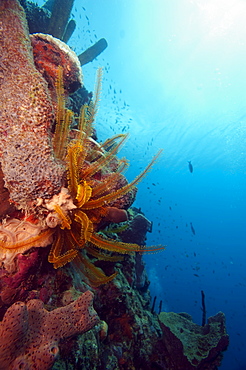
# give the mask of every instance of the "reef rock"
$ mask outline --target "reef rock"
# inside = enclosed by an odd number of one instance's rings
[[[187,370],[198,369],[215,370],[220,365],[222,358],[221,352],[226,350],[229,344],[229,337],[226,332],[225,323],[225,316],[221,311],[216,315],[209,318],[207,324],[203,326],[200,326],[192,322],[190,315],[184,314],[183,313],[179,314],[171,312],[161,312],[159,315],[160,324],[163,332],[163,340],[165,347],[165,358],[167,362],[168,370]]]

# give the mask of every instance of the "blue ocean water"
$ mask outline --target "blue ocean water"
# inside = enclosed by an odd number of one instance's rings
[[[195,322],[201,324],[201,290],[205,292],[208,317],[222,311],[226,314],[230,345],[225,354],[221,370],[239,370],[246,369],[245,345],[246,341],[246,272],[245,268],[246,226],[245,216],[246,206],[246,33],[245,25],[246,3],[241,0],[84,0],[76,0],[73,14],[77,24],[77,29],[69,44],[78,54],[102,37],[106,38],[109,46],[104,53],[93,62],[83,68],[85,86],[93,91],[95,72],[99,66],[104,67],[103,91],[96,126],[98,137],[102,140],[116,133],[129,132],[130,137],[121,154],[130,160],[131,166],[127,174],[129,180],[134,178],[147,164],[159,149],[163,148],[163,154],[149,174],[140,184],[136,204],[153,223],[153,230],[147,241],[148,245],[165,244],[167,248],[163,253],[145,255],[152,296],[157,296],[157,306],[162,299],[164,310],[179,312],[185,311],[191,314]],[[189,172],[188,161],[193,165],[193,172]]]

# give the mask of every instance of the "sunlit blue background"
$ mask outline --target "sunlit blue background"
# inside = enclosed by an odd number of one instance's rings
[[[115,133],[130,132],[130,139],[121,153],[131,161],[131,167],[127,175],[131,180],[145,167],[160,147],[164,149],[162,157],[140,185],[136,203],[153,223],[153,233],[148,235],[148,244],[167,244],[166,251],[158,254],[152,254],[145,257],[150,280],[152,296],[157,296],[157,306],[162,299],[164,310],[189,312],[197,323],[201,324],[201,290],[205,291],[208,316],[214,315],[220,310],[226,313],[230,345],[220,369],[229,370],[246,369],[246,308],[245,304],[246,282],[245,258],[246,252],[245,218],[246,204],[246,88],[246,2],[242,0],[77,0],[73,11],[78,27],[69,44],[78,54],[104,36],[108,42],[108,48],[97,60],[83,67],[85,86],[92,91],[97,66],[104,66],[103,92],[96,127],[101,140]],[[193,162],[194,173],[188,171],[188,161]],[[191,232],[190,221],[195,229],[195,235]]]

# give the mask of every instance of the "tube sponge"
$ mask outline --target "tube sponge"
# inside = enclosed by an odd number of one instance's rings
[[[5,182],[5,187],[9,190],[10,198],[20,208],[28,208],[29,204],[39,198],[50,198],[55,193],[59,193],[64,169],[54,160],[50,139],[50,133],[54,120],[55,115],[47,83],[36,68],[34,64],[31,44],[25,14],[22,8],[16,0],[1,0],[0,7],[0,21],[1,25],[0,36],[0,88],[1,104],[0,127],[0,160]]]
[[[1,361],[0,366],[0,370],[13,369],[37,369],[48,370],[56,359],[59,352],[59,344],[60,340],[74,335],[83,333],[91,329],[94,325],[98,323],[99,319],[92,305],[93,293],[87,290],[75,301],[66,306],[58,308],[50,312],[45,309],[42,301],[35,299],[28,301],[27,303],[19,302],[14,303],[6,312],[2,322],[0,324],[0,336],[1,340],[0,347],[0,355]]]

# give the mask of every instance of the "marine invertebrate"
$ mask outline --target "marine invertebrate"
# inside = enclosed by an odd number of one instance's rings
[[[55,85],[57,78],[58,69],[59,65],[63,67],[63,79],[66,95],[73,93],[82,86],[82,73],[79,60],[74,52],[62,41],[50,35],[39,33],[30,35],[31,44],[33,49],[33,54],[35,66],[41,73],[48,83],[49,90],[51,91],[51,96],[55,89]]]
[[[52,35],[62,40],[67,28],[68,24],[69,17],[73,7],[74,1],[75,0],[56,0],[52,2],[52,11],[47,33]]]
[[[44,229],[39,223],[35,224],[28,221],[22,220],[15,218],[10,218],[4,221],[0,226],[0,240],[1,258],[1,262],[5,264],[5,268],[10,272],[14,270],[14,260],[15,256],[19,253],[23,253],[33,247],[44,247],[48,245],[52,242],[52,238],[53,230],[48,228]]]
[[[14,205],[9,203],[9,193],[7,189],[4,185],[3,174],[1,167],[0,165],[0,218],[5,218],[3,217],[7,214],[11,214],[14,210]]]
[[[16,18],[16,27],[10,38],[1,37],[1,45],[3,52],[0,67],[2,73],[3,113],[0,119],[1,145],[1,162],[5,184],[10,194],[10,198],[18,210],[16,215],[2,222],[0,233],[1,260],[9,271],[13,270],[13,262],[16,254],[25,252],[32,247],[41,247],[52,244],[48,260],[57,268],[77,258],[77,263],[83,266],[83,272],[96,285],[112,279],[116,274],[107,277],[87,259],[86,251],[97,258],[116,259],[99,251],[124,253],[141,252],[145,251],[145,247],[132,243],[124,243],[106,238],[99,234],[101,224],[105,221],[119,222],[128,218],[125,210],[133,202],[136,191],[135,185],[139,183],[159,157],[160,152],[155,156],[145,170],[129,184],[122,173],[127,166],[127,161],[116,157],[117,152],[126,140],[126,135],[118,135],[99,144],[91,138],[93,130],[92,125],[97,113],[101,87],[102,69],[98,70],[98,77],[93,102],[82,107],[78,120],[71,111],[66,108],[65,103],[64,75],[70,76],[71,65],[67,63],[68,47],[65,48],[65,67],[57,66],[63,59],[63,55],[54,60],[54,54],[49,50],[60,46],[49,37],[45,37],[39,34],[32,37],[33,45],[43,52],[49,49],[48,57],[41,58],[37,56],[35,61],[41,72],[46,76],[50,86],[54,73],[58,72],[56,87],[56,97],[48,88],[47,83],[35,68],[24,13],[16,0],[3,0],[0,11],[4,32],[8,35],[12,24]],[[16,51],[19,63],[10,63],[10,56]],[[77,129],[71,129],[71,124],[77,120]],[[75,66],[75,75],[80,75],[76,61]],[[13,99],[12,90],[16,78],[15,95]]]
[[[57,357],[59,350],[59,343],[62,339],[79,334],[83,333],[91,329],[94,325],[98,323],[99,319],[92,305],[93,295],[89,290],[80,296],[77,300],[63,307],[61,307],[49,312],[43,307],[43,302],[37,299],[31,300],[27,303],[19,302],[14,303],[7,311],[0,325],[0,335],[1,339],[0,348],[0,356],[1,360],[0,367],[1,370],[10,369],[49,369]]]
[[[97,57],[106,49],[108,45],[106,39],[104,38],[102,38],[99,40],[93,45],[87,49],[78,56],[80,62],[82,66],[92,61]]]
[[[67,144],[67,135],[68,129],[64,126],[70,122],[65,119],[67,110],[61,105],[58,110],[63,112],[57,124],[54,140],[55,154],[66,162],[67,171],[68,189],[72,199],[69,215],[66,207],[61,207],[56,199],[52,199],[45,202],[47,207],[53,211],[52,216],[53,227],[56,226],[55,239],[50,251],[49,260],[55,268],[60,267],[78,257],[86,267],[84,271],[87,276],[90,269],[90,281],[96,285],[107,281],[115,276],[108,277],[103,276],[101,271],[91,265],[85,254],[81,255],[79,251],[84,248],[91,254],[98,257],[100,254],[98,250],[94,252],[93,248],[124,254],[139,251],[145,251],[144,247],[134,243],[125,243],[102,237],[97,231],[101,220],[108,217],[113,222],[125,220],[125,210],[113,206],[122,197],[122,207],[124,207],[124,198],[146,174],[158,157],[160,152],[156,155],[146,169],[130,183],[126,183],[122,186],[122,172],[127,164],[125,160],[118,160],[115,156],[119,148],[125,141],[127,135],[119,135],[99,145],[91,139],[92,125],[96,113],[99,96],[101,76],[100,69],[98,75],[98,81],[95,94],[95,100],[92,106],[83,106],[79,119],[78,128],[74,139]],[[58,96],[63,96],[63,91],[60,71],[57,89],[58,101],[64,104]],[[119,139],[118,144],[115,139]],[[102,253],[101,258],[105,258]]]
[[[35,67],[33,57],[29,34],[24,12],[18,2],[14,0],[3,0],[0,4],[0,20],[1,24],[0,47],[1,54],[0,67],[0,91],[2,107],[0,121],[1,149],[1,165],[4,176],[5,186],[10,194],[10,198],[18,208],[25,209],[30,208],[35,202],[38,197],[48,198],[59,192],[62,184],[62,175],[64,170],[53,156],[50,140],[50,131],[55,119],[54,108],[47,84]]]
[[[225,321],[225,315],[221,312],[219,312],[214,316],[208,318],[208,323],[203,326],[200,326],[192,322],[191,316],[185,313],[178,314],[173,312],[161,312],[158,317],[163,333],[163,340],[166,350],[165,349],[166,355],[165,357],[168,365],[168,368],[180,370],[185,369],[190,370],[199,368],[214,369],[220,365],[222,357],[221,352],[226,350],[229,344],[229,337],[226,332]]]

